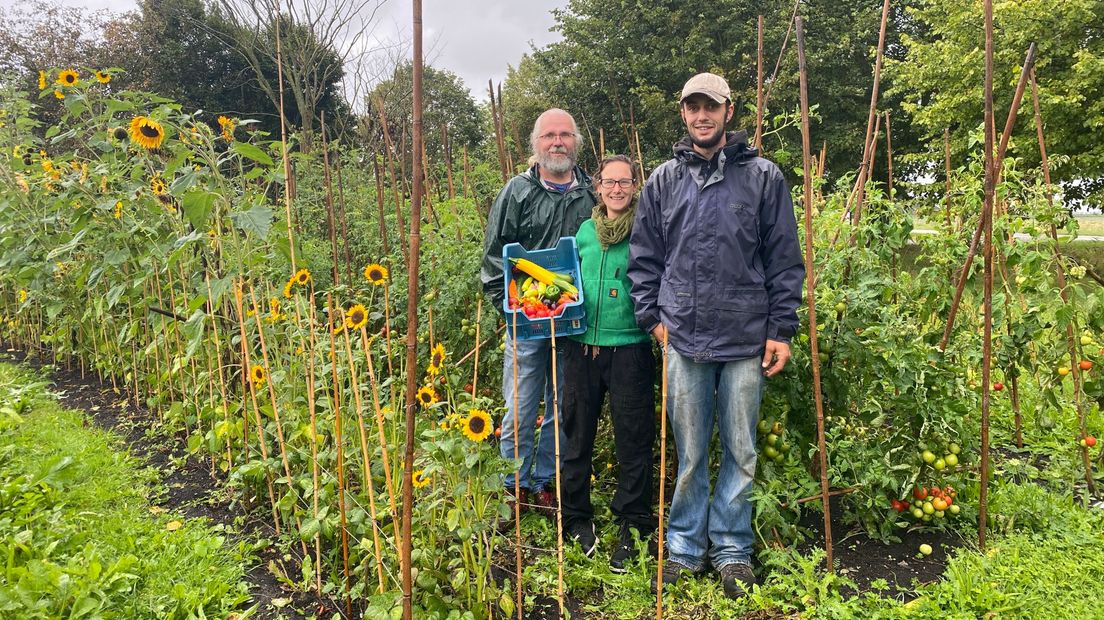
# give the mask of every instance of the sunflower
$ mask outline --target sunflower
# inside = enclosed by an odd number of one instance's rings
[[[345,322],[347,327],[354,330],[359,329],[367,323],[367,310],[362,304],[355,304],[347,310]]]
[[[250,378],[255,385],[259,386],[264,384],[267,378],[267,374],[263,366],[255,365],[251,367]]]
[[[96,71],[94,76],[97,81],[102,84],[106,84],[110,82],[112,78],[111,74],[107,73],[103,71]]]
[[[486,411],[479,409],[472,409],[463,424],[462,431],[467,438],[474,442],[480,442],[487,438],[492,431],[492,425],[490,417]]]
[[[374,285],[379,286],[384,284],[388,277],[389,273],[387,268],[377,263],[373,263],[364,268],[364,277]]]
[[[441,343],[437,343],[431,351],[431,359],[427,371],[431,375],[436,376],[440,371],[447,353]]]
[[[158,196],[164,195],[167,190],[167,186],[164,180],[158,175],[156,175],[150,179],[150,188],[153,193]]]
[[[39,71],[38,78],[38,86],[40,91],[45,90],[47,85],[46,75],[44,71]]]
[[[334,318],[330,325],[330,329],[334,335],[338,335],[345,331],[346,326],[346,322],[345,317],[339,316]]]
[[[27,291],[23,289],[21,289],[18,293],[18,299],[19,303],[23,303],[27,301],[28,295]]]
[[[137,116],[131,121],[130,128],[130,134],[133,141],[144,148],[149,149],[155,149],[159,148],[163,141],[165,136],[164,130],[161,124],[154,120],[143,116]]]
[[[419,469],[412,472],[412,486],[415,488],[422,488],[428,485],[431,480],[431,476],[427,477],[424,473],[424,469]]]
[[[120,219],[122,214],[123,206],[123,201],[117,201],[114,207],[114,219]]]
[[[56,83],[66,86],[75,86],[79,80],[79,74],[74,70],[68,69],[59,72]]]
[[[283,296],[288,299],[291,299],[292,295],[292,288],[295,282],[293,277],[286,282],[284,286],[283,292]]]
[[[217,120],[221,130],[222,137],[228,142],[232,142],[234,139],[233,133],[236,127],[236,121],[228,117],[220,115]]]
[[[126,141],[129,137],[129,133],[125,127],[119,126],[112,129],[112,135],[116,140],[121,141]]]
[[[426,385],[419,389],[416,395],[417,400],[425,407],[427,407],[439,401],[438,396],[433,387],[429,385]]]
[[[65,98],[65,94],[61,91],[56,89],[54,91],[54,95],[57,99],[61,100]]]
[[[294,276],[295,283],[299,285],[305,285],[311,281],[311,275],[308,269],[304,268],[299,270],[298,270]]]

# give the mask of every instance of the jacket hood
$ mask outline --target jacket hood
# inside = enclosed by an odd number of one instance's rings
[[[758,155],[758,149],[749,147],[747,133],[744,129],[736,132],[726,132],[726,144],[721,149],[725,154],[726,161],[730,162],[739,159],[753,158]],[[704,162],[703,157],[694,149],[693,144],[689,136],[685,136],[673,146],[674,159],[687,163],[696,159]]]

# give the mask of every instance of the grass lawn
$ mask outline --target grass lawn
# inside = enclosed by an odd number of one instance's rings
[[[0,571],[0,618],[39,619],[70,618],[165,619],[226,618],[236,609],[242,618],[251,614],[241,609],[250,598],[243,577],[244,558],[216,531],[202,522],[187,521],[150,505],[148,498],[158,475],[116,449],[118,439],[91,426],[83,413],[62,409],[46,390],[46,384],[25,369],[0,363],[0,551],[5,565]]]

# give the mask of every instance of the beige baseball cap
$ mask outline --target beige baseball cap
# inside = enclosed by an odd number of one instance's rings
[[[706,72],[697,74],[688,80],[685,84],[682,91],[680,102],[694,94],[700,93],[709,97],[720,104],[731,99],[731,91],[725,79],[718,75]]]

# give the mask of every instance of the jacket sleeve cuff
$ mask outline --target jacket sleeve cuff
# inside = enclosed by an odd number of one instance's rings
[[[770,340],[786,343],[790,343],[795,334],[796,330],[794,327],[786,325],[780,325],[773,323],[768,324],[767,339]]]

